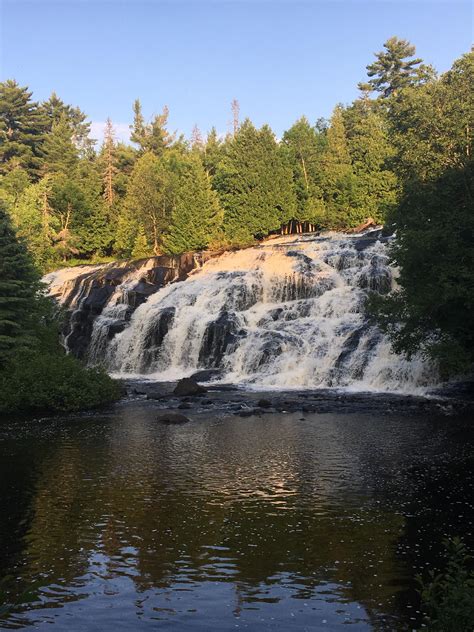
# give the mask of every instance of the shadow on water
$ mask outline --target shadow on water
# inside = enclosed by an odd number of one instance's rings
[[[16,629],[35,624],[54,623],[57,630],[268,630],[334,630],[347,623],[354,630],[399,630],[416,628],[420,620],[411,579],[419,570],[437,563],[442,537],[459,533],[472,538],[472,470],[468,466],[473,443],[467,419],[358,414],[279,414],[242,418],[217,413],[192,415],[193,422],[183,426],[159,425],[154,407],[146,402],[127,402],[110,414],[32,422],[3,423],[0,427],[0,573],[10,602],[18,604],[0,620],[0,629]],[[37,582],[41,583],[31,603],[19,605],[22,593]]]

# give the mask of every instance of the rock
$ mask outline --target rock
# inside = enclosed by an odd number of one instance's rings
[[[180,424],[187,423],[191,421],[188,417],[179,413],[170,412],[166,412],[158,415],[156,420],[163,423],[174,424]]]
[[[237,413],[240,417],[249,417],[254,415],[256,411],[252,410],[242,410]]]
[[[199,371],[190,376],[190,378],[198,382],[201,381],[205,381],[205,382],[216,379],[220,377],[222,373],[222,371],[218,369],[205,369],[200,371]]]
[[[178,409],[190,409],[192,408],[191,404],[187,403],[188,402],[184,402],[177,406]]]
[[[263,398],[257,402],[257,405],[261,408],[270,408],[272,405],[271,401],[267,399]]]
[[[196,395],[206,393],[207,389],[199,384],[191,378],[182,378],[177,384],[173,392],[176,395],[182,397]]]

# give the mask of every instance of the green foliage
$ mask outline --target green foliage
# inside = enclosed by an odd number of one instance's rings
[[[73,131],[71,126],[67,119],[65,114],[61,114],[60,118],[52,124],[51,132],[46,135],[42,149],[43,153],[44,169],[46,173],[53,174],[72,174],[77,165],[78,157],[78,152],[76,147],[73,142]]]
[[[131,220],[136,220],[137,224],[145,233],[155,255],[160,253],[164,232],[168,226],[171,215],[173,191],[173,174],[170,169],[166,169],[164,162],[149,150],[136,163],[130,177],[125,200],[125,204]]]
[[[297,209],[294,219],[319,223],[321,219],[322,173],[323,156],[326,143],[326,134],[311,126],[306,117],[301,117],[291,128],[284,133],[282,141],[282,151],[291,167],[293,174],[293,181],[297,202]]]
[[[37,177],[41,164],[41,149],[47,124],[47,119],[37,103],[31,100],[32,93],[25,87],[20,87],[16,81],[8,80],[0,84],[0,173],[4,174],[18,167],[24,168],[30,177]]]
[[[32,413],[73,411],[90,408],[116,400],[120,395],[120,387],[100,369],[85,369],[77,358],[67,355],[59,349],[49,351],[43,349],[39,351],[19,351],[15,358],[8,363],[4,371],[0,371],[0,413]]]
[[[391,36],[384,44],[384,50],[376,54],[376,61],[367,66],[367,73],[370,78],[366,84],[360,84],[361,89],[371,89],[380,92],[382,96],[386,98],[396,94],[402,89],[420,82],[431,77],[433,73],[432,69],[422,64],[421,58],[409,59],[415,55],[415,47],[406,40]]]
[[[51,189],[51,178],[43,178],[42,180],[27,187],[21,194],[14,205],[9,209],[12,220],[18,236],[25,240],[34,262],[38,269],[44,270],[59,263],[60,257],[54,247],[55,238],[60,229],[60,221],[53,214],[50,203]]]
[[[323,227],[327,228],[344,229],[359,224],[366,216],[365,212],[358,204],[358,182],[353,169],[345,126],[342,106],[337,106],[334,110],[327,133],[327,141],[323,156],[322,183],[324,207],[324,216]]]
[[[222,224],[222,213],[216,193],[212,190],[209,177],[206,173],[199,157],[190,155],[179,177],[170,226],[164,238],[164,250],[172,254],[178,254],[188,251],[203,249],[216,239]]]
[[[419,590],[422,602],[422,608],[426,615],[427,628],[432,632],[458,632],[472,629],[472,624],[474,620],[474,572],[468,568],[473,557],[468,555],[467,548],[460,538],[455,537],[444,541],[447,564],[444,572],[436,574],[432,569],[429,573],[427,580],[420,575],[416,578],[420,588]]]
[[[473,198],[474,194],[473,166],[472,161],[466,168],[447,171],[443,176],[429,182],[413,181],[407,187],[403,198],[391,217],[398,234],[392,253],[394,263],[400,268],[399,289],[382,301],[378,308],[380,323],[390,335],[396,350],[410,355],[421,349],[438,363],[442,375],[458,374],[472,369],[474,361],[474,251],[472,239],[474,232]]]
[[[357,196],[355,201],[360,211],[359,216],[361,220],[370,216],[378,223],[383,223],[389,211],[397,202],[398,186],[397,178],[391,167],[395,152],[389,137],[388,123],[387,118],[370,100],[364,98],[355,101],[352,106],[344,112],[344,117],[348,146],[354,175],[357,182]]]
[[[146,123],[143,115],[140,101],[137,99],[134,103],[133,107],[134,115],[134,122],[132,127],[131,140],[139,146],[139,150],[141,154],[148,152],[152,153],[156,156],[162,156],[166,149],[170,147],[175,137],[166,130],[168,118],[168,107],[164,108],[161,114],[154,116],[150,123]]]
[[[86,370],[78,360],[65,354],[59,343],[58,325],[52,301],[42,296],[39,276],[32,264],[24,244],[17,239],[7,214],[0,208],[0,413],[77,410],[112,401],[120,395],[118,386],[105,373],[95,370]]]
[[[35,308],[35,296],[39,289],[39,276],[33,267],[24,244],[17,240],[9,218],[5,211],[0,206],[0,367],[4,366],[7,360],[14,351],[25,346],[30,346],[34,343],[33,334],[34,328],[39,312]]]
[[[72,131],[72,136],[76,146],[84,157],[88,155],[92,151],[94,141],[89,138],[90,128],[90,124],[87,120],[87,115],[78,108],[66,104],[53,92],[48,100],[43,102],[40,107],[47,120],[47,131],[51,132],[54,125],[60,122],[61,118],[65,120]]]
[[[472,132],[473,128],[472,89],[474,82],[474,52],[470,52],[454,63],[453,67],[438,80],[430,82],[425,85],[406,89],[392,102],[389,119],[392,129],[392,137],[396,153],[393,163],[400,178],[406,181],[411,179],[424,181],[439,176],[448,169],[455,169],[464,167],[472,155]]]
[[[267,125],[257,130],[250,121],[245,120],[235,137],[230,143],[225,155],[219,165],[214,181],[224,212],[224,227],[227,237],[235,243],[249,243],[256,237],[261,237],[278,228],[296,215],[296,198],[292,184],[292,172],[281,153],[273,133]]]

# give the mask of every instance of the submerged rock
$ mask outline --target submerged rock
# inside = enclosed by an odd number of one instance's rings
[[[162,423],[173,424],[180,424],[187,423],[191,421],[188,417],[180,413],[170,412],[166,412],[158,415],[156,420]]]
[[[184,378],[179,381],[174,390],[173,393],[178,396],[182,397],[196,395],[206,393],[207,389],[199,384],[191,378]]]

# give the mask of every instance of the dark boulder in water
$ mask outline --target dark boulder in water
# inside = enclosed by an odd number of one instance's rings
[[[170,412],[164,412],[166,413],[161,413],[157,416],[156,420],[162,423],[173,424],[180,424],[187,423],[191,421],[188,417],[180,413]]]
[[[269,408],[272,406],[272,402],[270,400],[263,398],[261,398],[257,403],[257,405],[261,408]]]
[[[191,378],[184,378],[179,381],[174,390],[173,393],[178,396],[183,397],[202,394],[207,392],[206,388],[200,385],[194,380]]]

